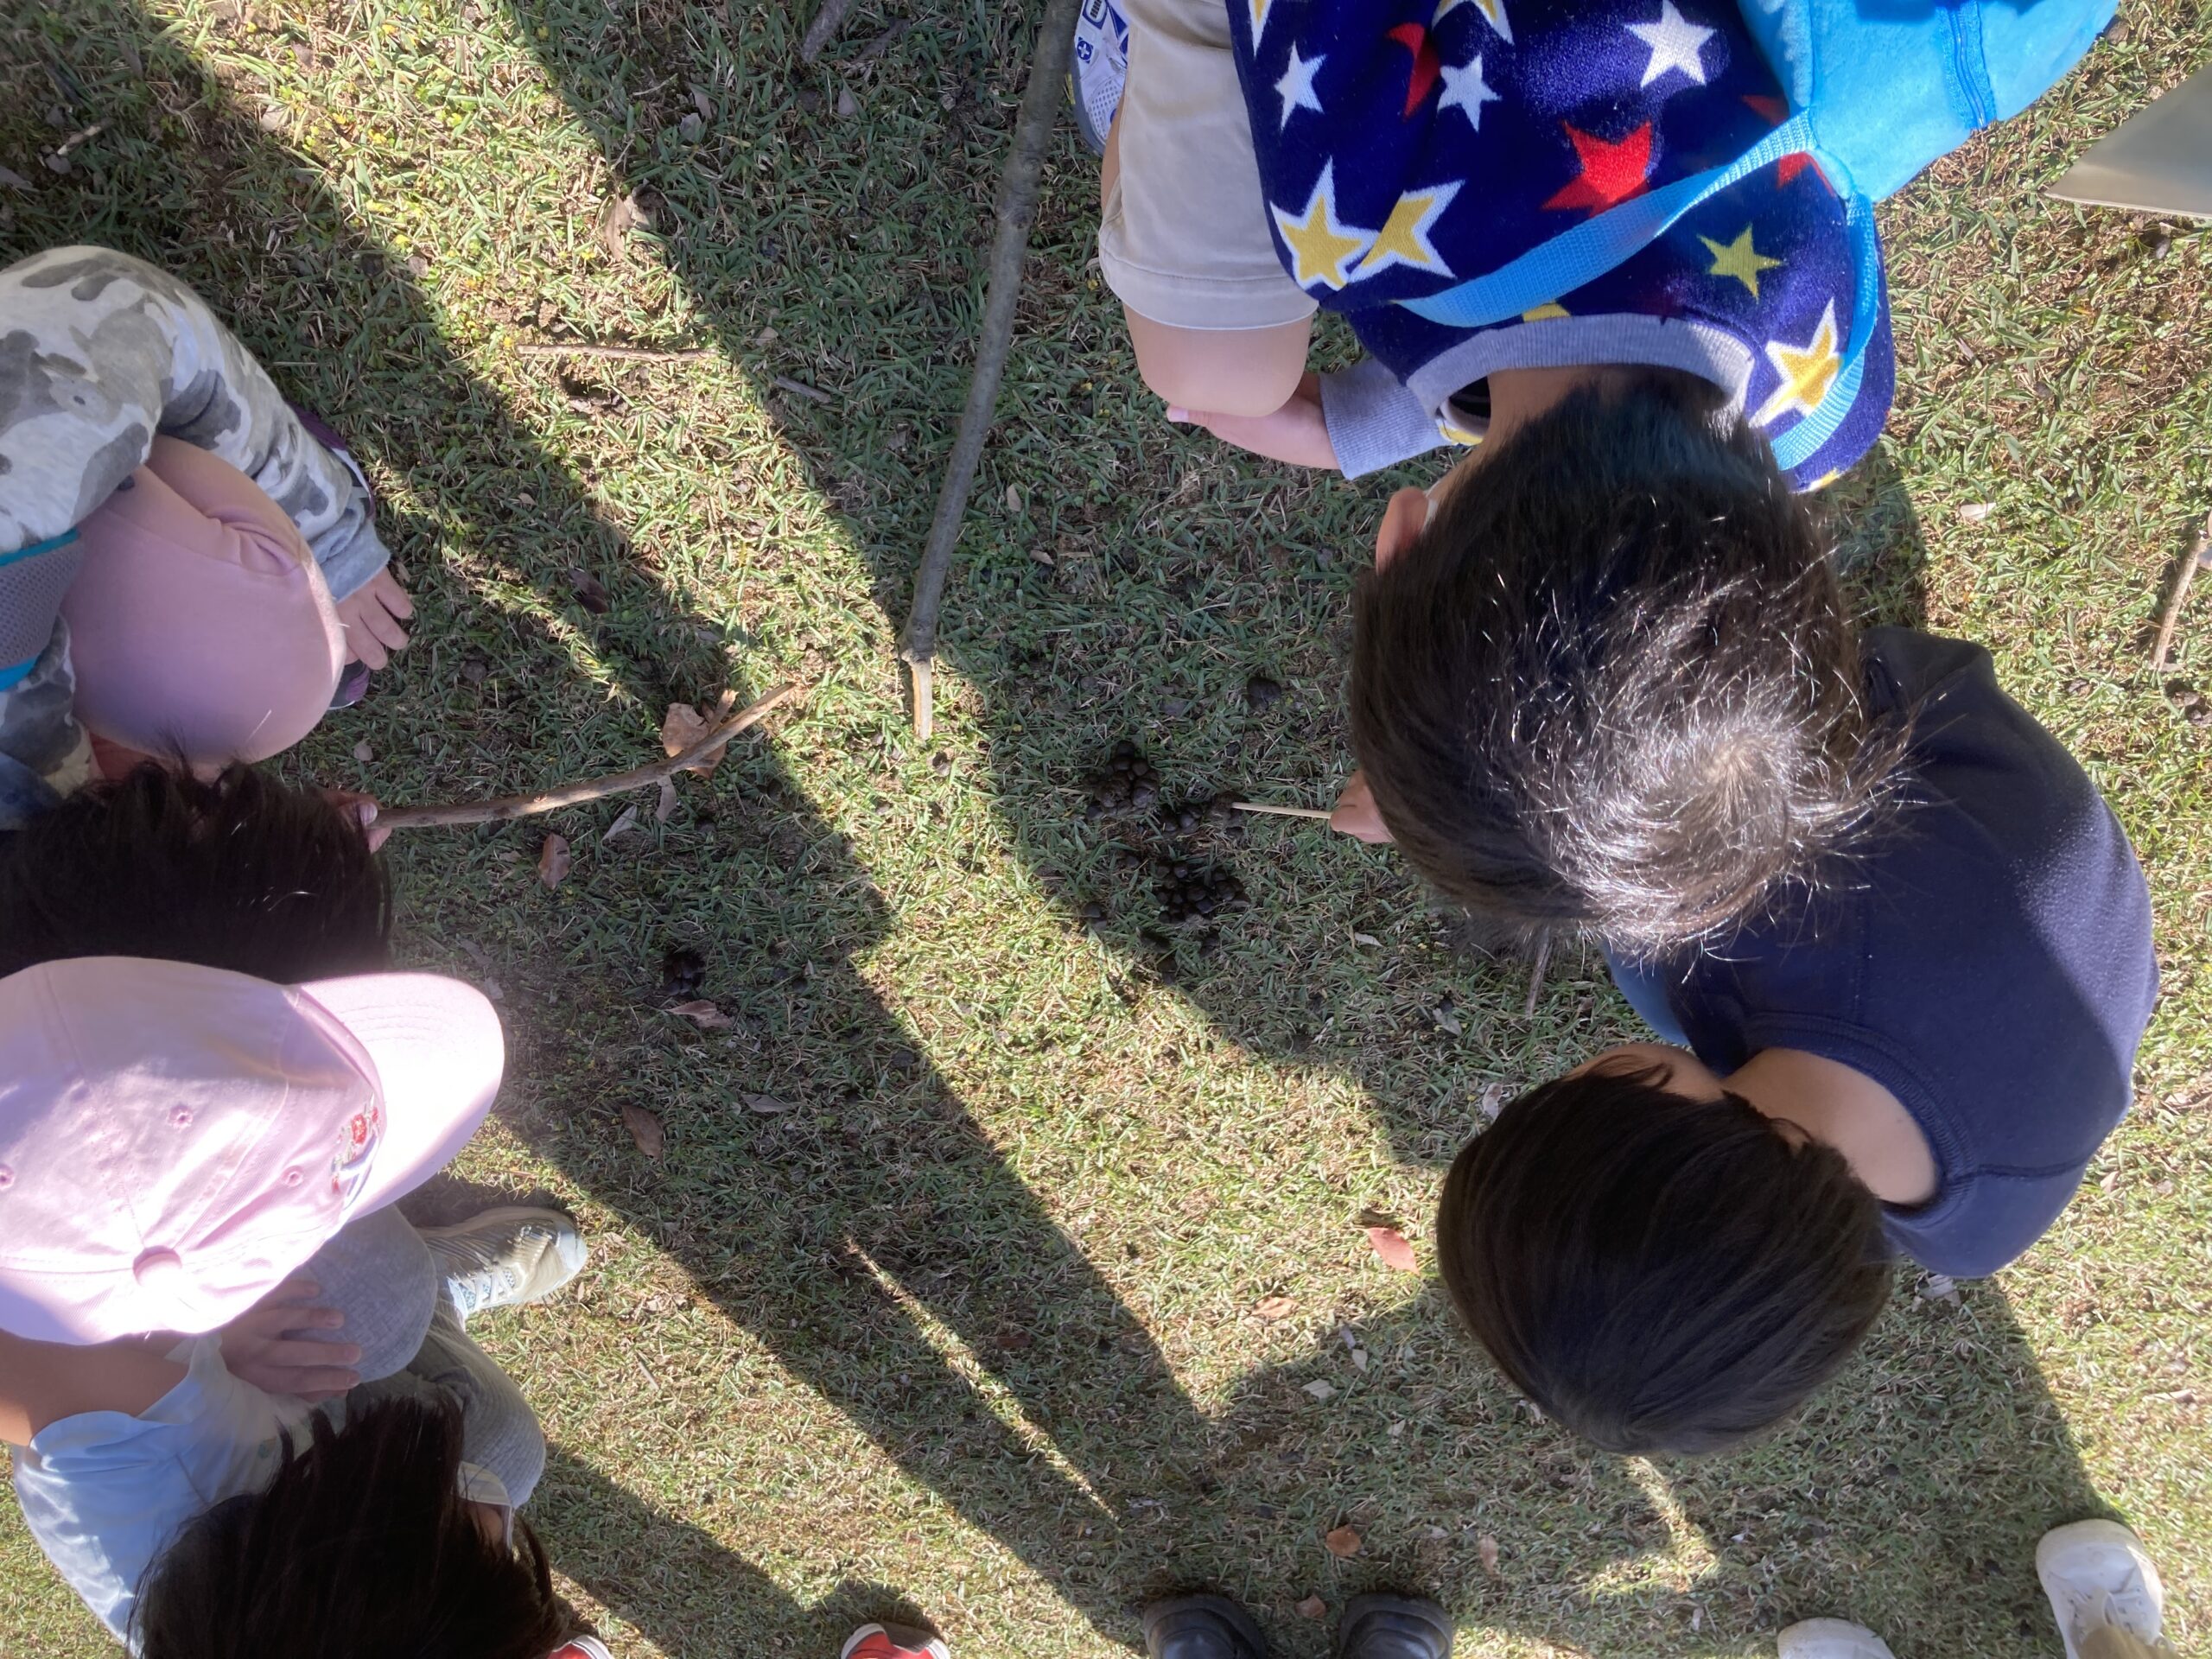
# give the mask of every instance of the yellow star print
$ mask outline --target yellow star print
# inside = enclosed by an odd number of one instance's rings
[[[1255,49],[1260,43],[1272,5],[1272,0],[1248,0],[1253,43]]]
[[[1503,0],[1440,0],[1433,14],[1430,26],[1432,29],[1450,12],[1461,3],[1472,3],[1504,42],[1512,44],[1513,36]]]
[[[1781,379],[1776,390],[1751,418],[1754,425],[1764,426],[1792,410],[1807,415],[1816,408],[1828,391],[1840,369],[1834,302],[1830,300],[1811,340],[1802,348],[1770,340],[1763,348]]]
[[[1571,315],[1565,308],[1555,302],[1550,302],[1522,313],[1522,320],[1525,322],[1569,318]]]
[[[1758,253],[1753,242],[1753,227],[1747,225],[1737,238],[1725,245],[1701,234],[1699,238],[1715,258],[1707,273],[1712,276],[1734,278],[1743,283],[1756,301],[1759,296],[1759,275],[1763,270],[1782,267],[1784,262]]]
[[[1428,232],[1455,195],[1460,185],[1455,181],[1402,194],[1381,231],[1351,273],[1354,279],[1362,278],[1397,265],[1451,276],[1452,272],[1435,248]]]
[[[1344,264],[1375,239],[1375,232],[1338,223],[1335,215],[1332,162],[1325,165],[1301,215],[1295,217],[1270,203],[1270,211],[1279,232],[1294,258],[1294,279],[1302,289],[1320,283],[1332,289],[1343,288],[1348,280]]]

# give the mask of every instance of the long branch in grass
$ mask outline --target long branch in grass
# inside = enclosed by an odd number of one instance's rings
[[[2198,567],[2212,560],[2212,513],[2209,515],[2181,565],[2159,618],[2152,657],[2152,673],[2164,673],[2175,632]]]
[[[1011,344],[1027,243],[1034,217],[1042,164],[1066,75],[1078,0],[1046,0],[1028,76],[996,202],[997,226],[970,386],[931,522],[899,654],[912,674],[916,737],[926,742],[933,731],[932,663],[939,608],[969,490],[994,416],[996,395]]]
[[[704,760],[798,691],[796,683],[785,683],[747,707],[675,755],[623,772],[571,782],[535,793],[472,803],[380,809],[376,820],[378,827],[394,830],[451,826],[507,821],[547,812],[657,784]]]

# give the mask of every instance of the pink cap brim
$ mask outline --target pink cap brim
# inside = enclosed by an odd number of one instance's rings
[[[423,1184],[456,1156],[480,1127],[497,1095],[504,1071],[504,1036],[496,1012],[482,994],[460,981],[429,974],[385,973],[308,983],[297,988],[349,1031],[376,1066],[385,1107],[385,1129],[353,1213],[365,1214],[391,1204]]]

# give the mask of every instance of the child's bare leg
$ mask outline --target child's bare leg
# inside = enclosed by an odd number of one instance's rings
[[[1172,407],[1224,416],[1258,416],[1276,412],[1297,392],[1303,374],[1311,329],[1310,318],[1270,327],[1245,329],[1196,329],[1156,321],[1124,305],[1124,315],[1141,376],[1148,388]],[[1119,114],[1109,129],[1101,173],[1102,211],[1110,201],[1120,175]]]

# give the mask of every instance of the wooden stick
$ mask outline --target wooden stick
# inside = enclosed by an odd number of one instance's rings
[[[1045,0],[1028,75],[996,204],[997,226],[969,389],[930,529],[899,654],[912,675],[916,738],[927,742],[933,733],[932,658],[943,592],[972,481],[993,418],[996,396],[1011,343],[1027,242],[1033,219],[1042,164],[1065,81],[1078,0]]]
[[[1544,982],[1551,950],[1551,931],[1548,927],[1539,934],[1534,961],[1524,1001],[1524,1019],[1534,1019]]]
[[[2193,547],[2183,563],[2159,618],[2152,658],[2152,673],[2164,672],[2172,640],[2198,566],[2212,560],[2212,514],[2208,514],[2204,525],[2196,537]]]
[[[801,44],[800,55],[803,62],[809,65],[814,63],[841,26],[850,7],[851,0],[824,0],[806,31]]]
[[[517,346],[518,355],[529,358],[578,358],[605,360],[654,362],[693,361],[714,354],[706,348],[655,348],[618,344],[543,342],[526,342]]]
[[[1230,803],[1231,809],[1242,812],[1273,815],[1328,821],[1332,816],[1332,810],[1299,806],[1243,801]]]
[[[701,761],[758,721],[800,689],[794,683],[784,683],[677,754],[620,773],[569,783],[533,794],[506,797],[480,802],[379,810],[377,826],[396,830],[503,822],[546,812],[659,783]]]
[[[789,377],[779,375],[772,378],[772,384],[775,388],[817,403],[828,404],[833,400],[832,394]]]

